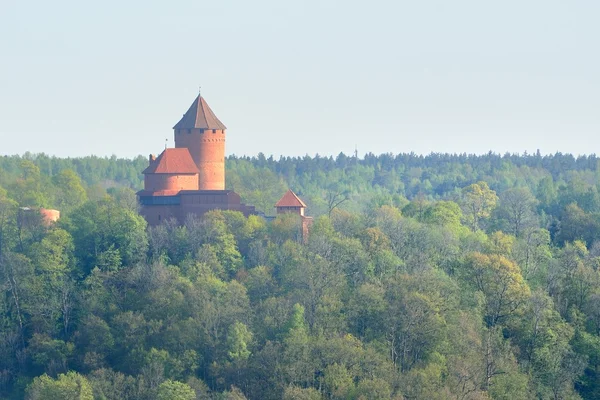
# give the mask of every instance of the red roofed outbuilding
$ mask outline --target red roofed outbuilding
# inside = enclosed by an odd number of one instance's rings
[[[304,216],[305,212],[306,205],[290,188],[283,196],[275,205],[277,210],[277,214],[290,213],[295,213]]]
[[[305,216],[306,204],[290,189],[289,189],[275,205],[278,214],[295,214],[299,215],[302,240],[305,244],[308,239],[309,231],[313,221],[312,217]]]

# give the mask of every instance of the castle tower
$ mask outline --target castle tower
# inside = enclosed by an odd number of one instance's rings
[[[188,110],[174,127],[175,148],[187,148],[199,171],[199,190],[225,190],[225,149],[226,127],[214,114],[202,96],[198,95]]]

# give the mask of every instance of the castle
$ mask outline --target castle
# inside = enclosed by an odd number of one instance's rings
[[[157,157],[149,155],[149,165],[144,171],[144,189],[137,193],[141,207],[140,212],[151,226],[159,225],[163,221],[174,218],[183,223],[188,214],[201,215],[208,211],[217,209],[241,211],[245,216],[257,213],[254,207],[242,203],[239,195],[231,190],[225,190],[225,151],[226,127],[215,115],[203,97],[199,94],[181,119],[174,127],[175,148],[167,148]],[[302,236],[306,238],[311,218],[304,215],[306,206],[295,193],[289,190],[276,205],[277,214],[292,213],[299,215],[302,223]]]

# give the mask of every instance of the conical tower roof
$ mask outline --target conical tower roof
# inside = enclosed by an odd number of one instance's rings
[[[188,110],[177,124],[172,129],[210,129],[225,130],[226,128],[224,124],[219,120],[208,105],[204,98],[198,95]]]

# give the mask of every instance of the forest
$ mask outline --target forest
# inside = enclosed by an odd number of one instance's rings
[[[575,157],[569,154],[489,154],[481,155],[457,154],[367,154],[361,158],[340,154],[336,157],[227,157],[226,185],[267,216],[274,216],[274,203],[291,187],[308,205],[307,213],[315,218],[308,237],[303,240],[296,215],[281,215],[271,219],[229,211],[211,211],[201,218],[189,216],[182,225],[171,219],[149,228],[139,212],[135,191],[142,189],[147,158],[124,159],[113,157],[58,158],[39,153],[0,157],[0,399],[158,400],[229,399],[339,400],[412,399],[600,399],[600,159],[593,155]],[[62,218],[48,225],[35,210],[40,207],[59,209]]]

